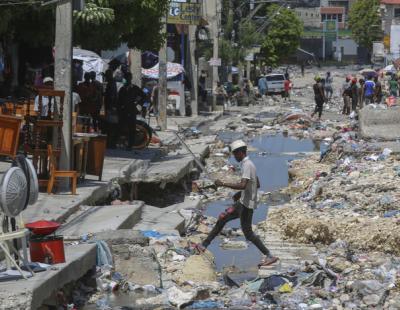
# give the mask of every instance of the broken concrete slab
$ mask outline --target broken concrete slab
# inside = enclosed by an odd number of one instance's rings
[[[150,230],[155,230],[162,233],[171,232],[177,232],[180,234],[184,232],[185,224],[185,219],[178,213],[171,213],[167,210],[151,206],[145,205],[142,210],[141,219],[134,227],[135,230],[139,230],[143,231]]]
[[[180,210],[185,209],[199,209],[202,205],[202,201],[199,199],[190,199],[187,197],[185,197],[185,201],[183,202],[172,205],[165,208],[160,208],[152,206],[146,205],[143,207],[140,221],[134,226],[134,229],[143,231],[148,230],[155,230],[159,232],[166,233],[177,233],[181,234],[185,233],[185,219],[179,212]]]
[[[82,278],[85,274],[96,266],[96,244],[79,244],[81,245],[66,246],[65,251],[66,263],[54,265],[52,269],[44,272],[35,274],[35,276],[26,280],[22,280],[6,282],[0,282],[0,309],[38,309],[43,303],[47,299],[56,291],[62,288],[67,284]]]
[[[126,276],[126,280],[138,285],[153,285],[157,287],[161,287],[161,271],[154,252],[151,249],[142,247],[137,245],[131,245],[121,244],[119,245],[113,245],[111,249],[114,256],[115,270]]]
[[[130,205],[99,206],[98,206],[91,209],[77,218],[69,225],[64,227],[59,231],[65,236],[80,236],[91,233],[97,233],[109,230],[127,229],[131,228],[140,220],[141,212],[144,203],[140,201],[135,201]]]
[[[121,244],[132,245],[149,246],[149,238],[144,236],[141,232],[129,229],[121,229],[117,230],[109,230],[97,233],[93,237],[94,239],[106,241],[109,246]]]
[[[374,109],[368,106],[359,111],[359,126],[361,135],[363,138],[370,139],[397,140],[396,139],[400,138],[400,128],[398,125],[400,122],[400,107],[394,107],[387,109],[382,109],[380,108]]]

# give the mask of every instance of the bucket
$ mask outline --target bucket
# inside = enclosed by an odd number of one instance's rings
[[[37,237],[32,237],[30,241],[30,254],[32,262],[37,262],[49,264],[54,264],[65,263],[65,257],[63,237],[61,236],[48,236],[44,237],[41,236]]]

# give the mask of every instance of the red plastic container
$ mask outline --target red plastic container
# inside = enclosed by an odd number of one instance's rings
[[[30,243],[30,254],[32,262],[37,262],[49,264],[57,264],[65,262],[65,257],[63,237],[61,236],[49,236],[45,237],[39,236],[41,237],[37,237],[31,238]]]
[[[52,234],[54,232],[60,227],[60,223],[42,220],[34,222],[26,224],[25,223],[25,227],[29,229],[33,234],[38,235],[43,235],[43,236]]]

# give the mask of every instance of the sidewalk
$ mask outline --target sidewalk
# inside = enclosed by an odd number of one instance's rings
[[[65,221],[69,216],[78,211],[80,205],[91,204],[98,199],[107,195],[109,186],[114,178],[123,177],[128,173],[136,170],[146,164],[150,167],[149,171],[145,170],[146,175],[141,175],[136,181],[140,181],[146,179],[149,181],[159,180],[167,176],[167,181],[173,181],[184,172],[194,165],[193,160],[185,149],[165,155],[166,151],[157,147],[151,147],[147,149],[133,152],[121,150],[107,150],[104,164],[103,177],[101,183],[95,176],[86,176],[86,180],[82,183],[78,184],[77,195],[73,196],[69,192],[50,195],[46,193],[40,193],[38,202],[34,205],[29,207],[22,213],[23,219],[26,223],[43,219],[61,222]],[[177,124],[185,128],[194,127],[216,120],[221,114],[212,114],[208,116],[188,117],[168,117],[168,130],[178,130]],[[161,139],[168,149],[168,145],[174,145],[174,148],[178,146],[179,142],[173,133],[167,131],[159,133]],[[205,156],[206,152],[204,144],[197,141],[193,141],[194,151],[200,155]],[[8,169],[12,165],[8,162],[0,162],[0,173]],[[151,125],[155,126],[155,119],[152,119]]]

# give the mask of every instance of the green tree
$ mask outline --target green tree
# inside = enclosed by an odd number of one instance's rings
[[[163,26],[161,18],[166,15],[170,0],[88,0],[85,9],[81,12],[75,12],[75,41],[84,48],[95,50],[109,49],[118,47],[122,42],[126,42],[130,48],[137,48],[142,50],[149,49],[157,49],[161,44],[165,38],[161,31]]]
[[[367,1],[363,0],[359,0],[353,4],[349,13],[349,26],[352,32],[352,37],[358,44],[371,50],[374,41],[378,41],[382,39],[382,35],[381,26],[382,22],[381,17],[379,12],[380,2],[379,0],[371,0]]]
[[[32,3],[32,5],[23,5],[1,7],[0,12],[1,16],[0,21],[0,38],[6,41],[13,41],[35,47],[38,46],[51,45],[54,40],[54,31],[55,27],[54,20],[54,9],[50,7],[41,7]]]
[[[262,40],[262,34],[256,31],[256,25],[252,21],[248,21],[240,24],[239,29],[237,36],[237,42],[231,41],[231,34],[228,30],[224,32],[224,37],[220,39],[220,56],[222,60],[225,64],[231,63],[236,65],[243,61],[249,49],[251,49],[253,46],[261,44]],[[233,29],[228,24],[227,29]]]
[[[294,53],[300,44],[300,39],[304,29],[303,23],[292,10],[281,7],[277,5],[270,5],[267,9],[267,26],[265,30],[265,35],[262,46],[262,53],[266,58],[266,64],[273,66],[278,65],[280,61]]]

